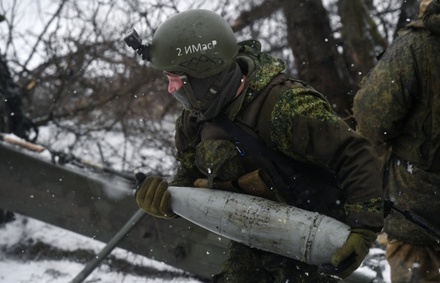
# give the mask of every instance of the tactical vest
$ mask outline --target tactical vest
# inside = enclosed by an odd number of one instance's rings
[[[248,171],[263,169],[269,177],[269,186],[274,187],[286,203],[308,210],[320,212],[329,215],[331,209],[341,203],[341,191],[336,182],[336,176],[330,172],[318,166],[302,163],[284,156],[274,159],[271,155],[283,155],[276,150],[270,135],[269,121],[271,121],[271,113],[280,95],[291,89],[298,88],[310,88],[305,83],[288,78],[285,74],[280,74],[273,79],[262,91],[257,97],[242,109],[239,115],[234,122],[243,131],[253,138],[255,142],[249,142],[245,145],[240,137],[235,142]],[[220,127],[214,122],[205,122],[199,133],[200,139],[237,139],[237,133],[231,134],[227,126]],[[264,154],[265,149],[254,145],[261,141],[269,149],[269,153]],[[319,99],[326,100],[323,96],[314,91]]]

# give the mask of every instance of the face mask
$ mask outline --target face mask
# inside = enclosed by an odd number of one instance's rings
[[[213,118],[218,115],[223,108],[233,100],[236,95],[236,92],[241,83],[242,73],[238,64],[234,64],[230,69],[214,77],[209,78],[199,79],[188,77],[188,84],[184,84],[182,88],[177,91],[175,97],[183,104],[185,108],[191,111],[193,115],[197,117],[199,122],[205,121]],[[184,94],[181,93],[183,90]]]
[[[191,111],[192,110],[192,106],[189,100],[183,87],[182,87],[173,93],[172,94],[182,105],[184,108]]]

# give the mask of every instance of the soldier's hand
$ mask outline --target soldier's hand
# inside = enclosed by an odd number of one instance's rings
[[[361,264],[365,257],[369,252],[369,250],[377,237],[376,233],[370,230],[366,229],[356,228],[352,230],[343,246],[335,252],[331,259],[331,264],[338,270],[334,273],[338,276],[343,279],[347,277],[355,271]]]
[[[138,188],[135,195],[136,201],[139,207],[146,211],[148,213],[154,216],[167,219],[176,217],[176,215],[171,209],[171,194],[167,190],[168,186],[168,182],[162,178],[157,176],[146,177],[144,174],[138,173],[135,177],[138,183]]]

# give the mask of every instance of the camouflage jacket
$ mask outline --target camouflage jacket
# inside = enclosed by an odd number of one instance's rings
[[[367,227],[375,231],[381,231],[383,221],[381,181],[377,156],[370,142],[350,129],[348,125],[333,113],[329,104],[322,95],[306,84],[295,80],[280,79],[280,74],[284,68],[284,62],[260,51],[261,47],[259,42],[252,40],[240,43],[240,51],[237,61],[247,75],[247,86],[243,92],[224,112],[235,122],[247,120],[248,110],[265,90],[268,97],[275,97],[271,103],[261,103],[261,109],[252,112],[259,113],[253,121],[246,122],[259,133],[268,133],[263,139],[270,147],[292,158],[303,162],[317,165],[335,173],[344,197],[343,208],[346,222],[353,227]],[[171,183],[174,185],[191,186],[196,178],[234,180],[246,173],[248,169],[244,164],[235,145],[226,134],[209,122],[198,124],[188,111],[183,111],[182,115],[177,119],[175,140],[180,164],[177,174]],[[268,90],[267,85],[275,85]]]
[[[440,218],[436,215],[440,213],[440,146],[440,57],[440,7],[437,1],[433,1],[426,11],[423,23],[411,24],[403,30],[382,56],[368,76],[364,79],[354,101],[354,113],[357,120],[357,131],[368,138],[379,148],[390,148],[391,155],[386,164],[385,186],[386,196],[401,208],[412,211],[424,217],[440,229]],[[433,243],[432,239],[422,230],[397,213],[393,212],[385,219],[385,231],[391,236],[409,242],[422,244]],[[386,152],[381,152],[387,159]]]

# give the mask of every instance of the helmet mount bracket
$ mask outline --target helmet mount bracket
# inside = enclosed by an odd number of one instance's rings
[[[131,28],[127,33],[125,37],[124,38],[125,43],[130,47],[137,52],[137,54],[142,56],[142,60],[150,61],[149,46],[146,44],[142,44],[142,40],[137,32],[134,28]]]

